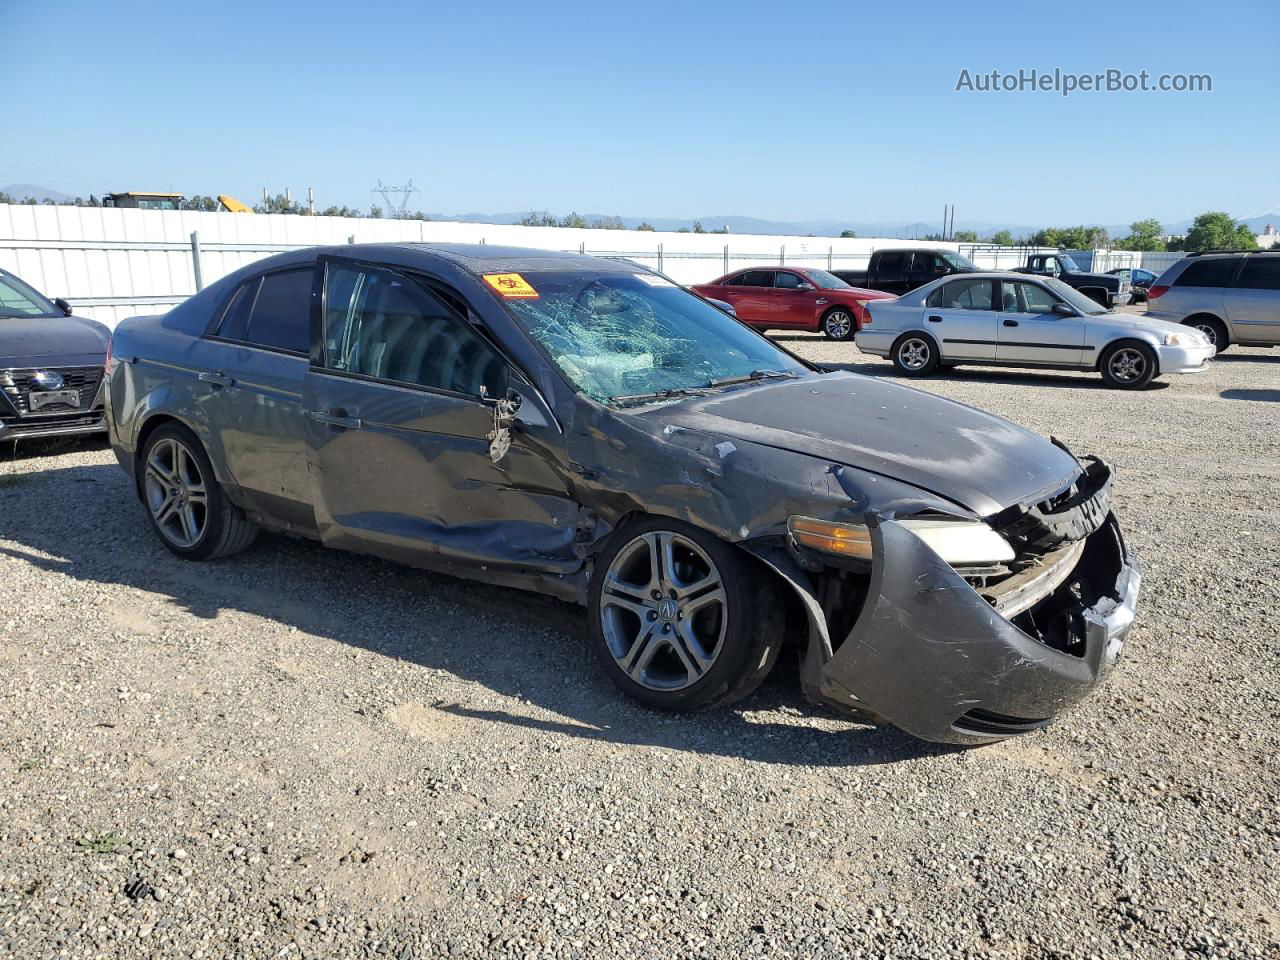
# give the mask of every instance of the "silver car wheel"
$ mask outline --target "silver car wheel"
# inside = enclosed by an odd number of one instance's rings
[[[1147,365],[1147,359],[1139,349],[1128,347],[1123,347],[1113,353],[1108,362],[1108,368],[1111,375],[1117,382],[1129,383],[1138,380],[1144,375]]]
[[[930,362],[931,354],[931,346],[920,338],[910,338],[900,345],[898,353],[899,359],[903,367],[909,370],[921,370]]]
[[[824,321],[824,331],[829,338],[838,340],[847,338],[852,327],[852,317],[844,311],[838,310],[828,314]]]
[[[1200,323],[1198,324],[1193,324],[1193,328],[1205,336],[1213,346],[1218,347],[1218,335],[1216,325],[1209,323]]]
[[[604,573],[600,602],[601,629],[609,651],[618,667],[634,682],[653,691],[672,691],[689,687],[707,674],[722,650],[728,623],[728,601],[720,573],[712,559],[694,541],[677,533],[659,530],[639,535],[622,548]]]
[[[189,548],[197,544],[203,536],[208,519],[208,491],[199,464],[189,449],[177,440],[167,437],[154,444],[147,457],[144,476],[144,487],[147,506],[160,533],[175,546]]]

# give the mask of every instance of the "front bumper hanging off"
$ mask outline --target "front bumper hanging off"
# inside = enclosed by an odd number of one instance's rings
[[[1038,729],[1089,694],[1117,661],[1133,621],[1142,576],[1136,562],[1128,553],[1112,515],[1091,536],[1078,562],[1107,572],[1107,594],[1077,612],[1082,621],[1083,648],[1072,652],[1051,648],[1004,617],[962,577],[908,529],[889,519],[871,525],[875,560],[865,606],[854,627],[820,668],[816,678],[819,698],[842,706],[867,708],[915,736],[937,742],[980,743]]]

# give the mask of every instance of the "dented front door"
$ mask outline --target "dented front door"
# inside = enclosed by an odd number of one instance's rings
[[[546,450],[544,437],[533,438],[513,429],[511,445],[496,461],[490,454],[495,422],[492,396],[506,394],[507,363],[469,323],[412,277],[380,268],[328,259],[323,306],[322,347],[304,381],[303,404],[317,524],[324,543],[413,564],[434,560],[564,572],[580,565],[572,550],[578,511]]]

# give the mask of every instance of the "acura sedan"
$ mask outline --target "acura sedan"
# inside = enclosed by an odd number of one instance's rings
[[[405,244],[331,247],[280,254],[228,275],[163,316],[131,319],[117,328],[110,363],[108,415],[113,446],[161,543],[185,560],[210,560],[243,550],[263,528],[510,588],[540,591],[584,605],[594,652],[619,688],[656,709],[691,709],[732,702],[753,691],[789,642],[802,650],[802,683],[810,697],[938,741],[976,744],[1037,730],[1087,695],[1115,664],[1133,620],[1141,577],[1112,513],[1109,468],[992,415],[901,385],[816,369],[661,276],[610,260],[516,248]]]
[[[1213,345],[1200,331],[1139,315],[1112,312],[1058,279],[1011,273],[984,273],[941,279],[890,302],[868,304],[869,314],[855,341],[861,351],[891,359],[901,374],[912,377],[926,376],[941,367],[969,364],[1097,371],[1108,386],[1123,389],[1143,388],[1160,375],[1203,372],[1216,351]]]

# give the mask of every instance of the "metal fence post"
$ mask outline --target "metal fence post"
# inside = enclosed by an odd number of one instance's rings
[[[833,269],[833,245],[829,245],[828,252],[828,270]]]
[[[780,259],[779,261],[780,265],[785,265],[785,244],[783,244],[780,249]]]
[[[201,256],[198,231],[193,231],[190,236],[195,291],[199,293],[203,288]]]
[[[664,254],[663,245],[660,241],[658,245],[657,256],[657,268],[659,272],[663,272],[663,258]]]
[[[729,245],[725,243],[723,250],[723,273],[727,274],[729,271]]]

